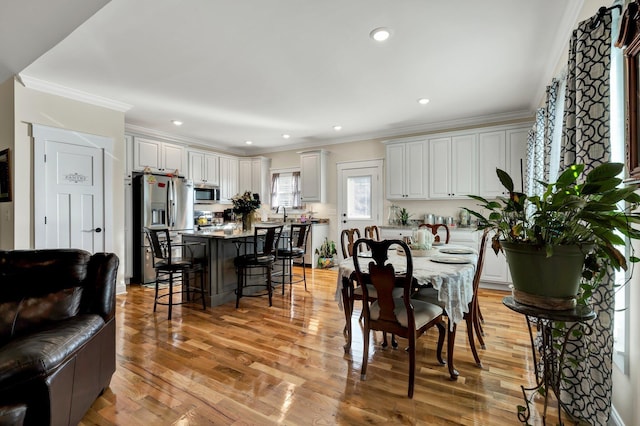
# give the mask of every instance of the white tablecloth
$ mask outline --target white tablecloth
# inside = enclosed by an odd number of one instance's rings
[[[468,312],[468,305],[471,301],[473,296],[473,280],[478,256],[476,251],[472,254],[447,254],[439,252],[439,248],[454,249],[468,249],[468,247],[448,244],[441,247],[434,247],[425,258],[413,256],[413,275],[419,285],[426,286],[430,284],[438,291],[439,297],[451,321],[451,326],[463,320],[464,313]],[[342,297],[342,277],[349,278],[355,270],[353,258],[347,258],[340,263],[335,297],[339,304],[343,310]],[[405,256],[399,255],[393,250],[388,253],[389,260],[396,270],[405,268],[406,262]],[[439,263],[432,261],[434,256],[460,257],[468,259],[471,263]],[[360,266],[368,265],[370,259],[359,257]]]

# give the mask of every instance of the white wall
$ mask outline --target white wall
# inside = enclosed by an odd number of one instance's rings
[[[113,229],[104,231],[112,233],[113,246],[111,250],[121,259],[118,275],[118,292],[125,292],[124,275],[124,158],[125,154],[124,131],[124,113],[45,93],[26,88],[15,81],[14,120],[15,138],[13,154],[14,158],[14,214],[12,227],[14,231],[14,249],[29,249],[34,247],[33,205],[33,187],[39,183],[33,181],[33,141],[30,133],[32,124],[38,124],[107,137],[114,141],[113,181],[105,183],[106,191],[113,191],[113,206],[106,206],[106,213],[113,215]]]
[[[0,85],[0,150],[8,148],[10,151],[10,169],[15,171],[14,146],[14,133],[13,129],[14,117],[13,105],[14,95],[14,90],[13,79],[9,79]],[[14,205],[13,201],[0,203],[0,249],[12,249],[14,245],[14,232],[13,227]]]

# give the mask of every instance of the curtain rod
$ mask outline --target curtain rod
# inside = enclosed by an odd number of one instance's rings
[[[596,16],[593,22],[591,23],[590,28],[592,30],[596,28],[600,25],[601,21],[601,20],[605,15],[606,13],[611,11],[615,9],[618,9],[618,13],[622,15],[622,6],[618,4],[617,4],[610,7],[605,7],[603,6],[599,8]]]

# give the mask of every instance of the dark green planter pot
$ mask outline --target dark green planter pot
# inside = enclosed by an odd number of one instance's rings
[[[504,250],[510,271],[514,288],[514,299],[520,303],[545,309],[556,310],[573,309],[576,305],[576,297],[578,293],[585,255],[589,252],[589,247],[571,246],[555,246],[551,257],[547,257],[544,248],[539,248],[532,245],[511,243],[502,241],[501,244]]]

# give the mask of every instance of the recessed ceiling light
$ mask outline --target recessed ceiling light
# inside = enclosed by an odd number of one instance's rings
[[[172,123],[177,126],[181,126],[183,123],[182,121],[178,120],[172,120]]]
[[[422,105],[425,105],[429,103],[429,99],[425,98],[419,98],[417,102]]]
[[[250,145],[253,143],[251,140],[247,140],[246,139],[245,144]]]
[[[374,40],[380,42],[386,41],[390,36],[390,31],[386,28],[382,27],[374,29],[370,33],[370,37]]]
[[[334,127],[333,125],[333,129],[336,131],[340,131],[342,128],[343,127],[339,125],[335,125]]]
[[[288,134],[282,134],[282,137],[285,139],[289,139],[290,137],[290,135]]]

